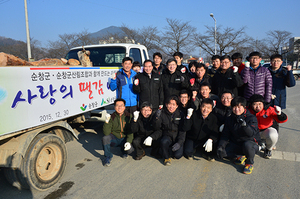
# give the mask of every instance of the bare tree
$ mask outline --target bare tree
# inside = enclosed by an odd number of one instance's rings
[[[292,33],[287,31],[273,30],[274,31],[269,31],[265,34],[267,34],[266,42],[268,43],[269,49],[273,55],[273,53],[279,53],[280,48],[285,46],[283,45],[286,44],[291,37]]]
[[[245,33],[245,28],[247,27],[243,27],[237,30],[234,29],[229,27],[222,29],[220,25],[217,29],[216,35],[217,53],[220,55],[227,54],[231,54],[235,52],[239,49],[246,45],[250,41],[250,37],[248,37]],[[206,26],[206,31],[204,35],[200,33],[196,34],[194,34],[194,43],[198,46],[200,47],[211,55],[214,55],[214,31],[215,31],[214,27],[212,27]]]
[[[196,28],[190,25],[189,22],[183,22],[180,20],[167,18],[166,20],[168,24],[168,25],[164,27],[164,31],[161,36],[158,42],[160,44],[163,51],[168,54],[171,55],[175,52],[179,52],[179,51],[185,54],[187,54],[193,50],[194,43],[192,41],[192,35],[196,32]]]
[[[84,30],[83,32],[77,33],[65,34],[59,35],[59,39],[56,41],[48,41],[48,57],[53,58],[60,58],[65,57],[65,56],[70,49],[74,47],[81,46],[85,45],[98,43],[98,39],[94,38],[91,37],[87,31],[88,30]]]
[[[136,42],[138,41],[140,36],[138,32],[138,30],[130,28],[128,28],[130,27],[124,24],[123,23],[121,27],[120,27],[121,29],[127,37],[128,39],[132,39]]]
[[[146,27],[141,28],[143,29],[139,29],[139,42],[147,47],[148,51],[157,50],[161,50],[158,44],[158,42],[160,39],[159,32],[157,28],[158,27],[148,26]]]

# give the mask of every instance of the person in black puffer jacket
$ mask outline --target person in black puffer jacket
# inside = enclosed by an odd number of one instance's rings
[[[167,68],[161,76],[163,85],[164,98],[165,100],[169,97],[174,95],[179,96],[180,91],[183,89],[187,89],[189,86],[188,80],[185,75],[184,75],[180,72],[176,70],[177,64],[176,60],[171,58],[167,62]]]
[[[230,68],[231,60],[230,56],[226,55],[225,55],[221,57],[221,65],[219,69],[216,72],[213,78],[211,79],[212,93],[216,94],[220,98],[222,93],[224,90],[228,90],[232,92],[235,96],[238,96],[238,88],[242,86],[244,84],[242,79],[240,75],[238,73],[238,69],[235,65],[233,69]]]
[[[143,72],[136,75],[133,86],[133,91],[138,94],[139,94],[139,105],[143,104],[143,102],[147,101],[151,104],[152,104],[154,110],[156,110],[161,106],[162,108],[164,98],[162,82],[161,77],[159,74],[153,72],[153,64],[151,60],[148,60],[144,61],[144,67]]]
[[[227,117],[231,116],[232,112],[231,102],[234,97],[234,94],[230,91],[225,90],[222,94],[221,97],[221,103],[218,103],[216,107],[215,107],[213,111],[216,116],[217,116],[218,120],[218,125],[220,126],[220,130],[218,131],[222,132],[224,127],[225,121]]]
[[[217,152],[219,158],[225,158],[223,157],[233,158],[235,164],[242,165],[245,161],[245,165],[243,173],[247,174],[251,174],[253,169],[254,159],[255,154],[259,151],[259,146],[261,143],[258,126],[257,118],[249,112],[246,108],[247,102],[245,98],[238,96],[232,100],[231,105],[233,112],[230,117],[226,119],[223,131],[220,140]]]
[[[213,154],[214,149],[218,148],[216,146],[218,135],[218,131],[217,120],[216,116],[212,112],[214,104],[212,99],[207,98],[203,100],[201,105],[198,110],[194,110],[191,116],[187,115],[186,119],[184,121],[184,125],[183,130],[187,132],[186,135],[186,139],[184,149],[185,156],[189,159],[191,159],[195,148],[201,148],[203,153],[202,153],[205,158],[210,161],[214,161]]]
[[[146,137],[145,144],[147,145],[151,145],[152,139],[156,140],[160,139],[160,147],[161,153],[164,159],[164,164],[167,166],[171,165],[171,160],[170,158],[173,153],[174,158],[178,159],[182,157],[183,153],[183,145],[185,140],[186,132],[182,130],[184,116],[178,108],[179,101],[177,96],[172,96],[167,99],[166,103],[166,107],[163,108],[158,118],[158,125],[161,129],[156,131],[147,138]]]
[[[136,155],[135,159],[138,160],[143,159],[141,158],[145,156],[145,150],[144,152],[145,145],[143,144],[145,139],[150,135],[156,130],[158,130],[155,114],[152,110],[152,105],[148,102],[147,101],[142,104],[140,110],[141,110],[139,114],[138,110],[134,115],[134,118],[131,122],[131,132],[134,133],[134,138],[132,143],[136,151]],[[158,145],[155,143],[151,145],[155,147]]]

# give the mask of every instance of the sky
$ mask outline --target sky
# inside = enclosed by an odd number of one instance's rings
[[[166,18],[181,20],[183,22],[189,21],[191,25],[197,28],[197,32],[204,34],[206,30],[205,26],[209,26],[214,27],[214,20],[209,16],[212,12],[217,22],[217,26],[230,27],[237,30],[245,26],[247,35],[259,40],[267,37],[266,32],[274,30],[288,31],[292,33],[292,36],[300,36],[300,14],[299,10],[300,4],[300,0],[242,0],[238,1],[230,0],[216,0],[212,1],[190,0],[181,1],[177,0],[168,1],[158,0],[111,0],[107,1],[99,0],[27,0],[30,37],[41,42],[41,46],[47,47],[48,41],[54,41],[58,40],[58,35],[63,34],[78,33],[86,30],[93,33],[110,26],[121,26],[124,24],[131,28],[141,28],[144,26],[153,26],[162,31],[167,24]],[[26,41],[25,12],[23,0],[0,0],[0,36],[10,38],[17,40]]]

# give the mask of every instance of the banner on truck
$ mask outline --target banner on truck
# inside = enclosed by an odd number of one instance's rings
[[[60,120],[66,118],[99,108],[113,103],[116,98],[116,94],[109,89],[109,82],[111,75],[118,71],[115,69],[92,67],[59,67],[52,68],[48,67],[44,68],[38,67],[0,67],[0,135],[10,133],[47,123]]]

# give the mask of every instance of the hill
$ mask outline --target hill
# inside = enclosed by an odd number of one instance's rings
[[[16,40],[13,39],[0,36],[0,46],[9,46],[19,44],[23,44],[24,42]]]
[[[94,38],[100,38],[104,37],[108,35],[119,35],[119,37],[124,37],[125,35],[123,31],[122,32],[121,28],[115,26],[111,26],[106,28],[100,30],[100,31],[94,33],[90,33],[90,36]]]

